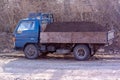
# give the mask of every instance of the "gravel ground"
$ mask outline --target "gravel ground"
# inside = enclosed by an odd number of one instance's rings
[[[25,59],[23,54],[20,54],[23,52],[15,52],[13,53],[1,53],[0,56],[0,80],[120,80],[120,55],[117,55],[119,54],[112,56],[114,55],[97,55],[90,60],[88,61],[77,61],[72,58],[73,57],[63,56],[57,56],[57,57],[52,55],[48,56],[45,58],[40,58],[36,60],[31,60]]]

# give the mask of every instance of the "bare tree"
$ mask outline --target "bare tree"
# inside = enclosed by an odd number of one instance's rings
[[[13,31],[13,30],[15,26],[19,20],[20,19],[26,17],[29,13],[34,12],[40,12],[53,13],[54,15],[55,21],[62,21],[60,22],[67,21],[93,21],[103,25],[109,24],[111,26],[115,25],[119,30],[119,24],[120,24],[119,20],[120,16],[120,11],[119,0],[0,0],[0,30],[3,31]]]

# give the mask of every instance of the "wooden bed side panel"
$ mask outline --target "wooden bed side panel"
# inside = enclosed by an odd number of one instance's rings
[[[56,32],[44,32],[40,34],[40,42],[43,43],[71,43],[71,35],[72,33]]]
[[[106,43],[107,41],[107,33],[105,32],[79,32],[77,33],[73,33],[72,36],[72,42],[75,43]]]
[[[105,32],[41,32],[40,35],[40,43],[106,43],[107,41],[107,33]]]

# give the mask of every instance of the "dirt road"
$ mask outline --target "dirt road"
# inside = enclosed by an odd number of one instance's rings
[[[20,51],[19,54],[15,53],[8,53],[0,54],[0,80],[120,80],[120,55],[113,56],[103,55],[98,56],[96,57],[100,59],[92,59],[89,61],[77,61],[72,58],[68,57],[63,58],[63,57],[51,57],[42,58],[35,60],[29,60],[24,58],[24,55],[20,54]]]

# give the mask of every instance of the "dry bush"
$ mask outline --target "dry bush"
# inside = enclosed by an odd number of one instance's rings
[[[1,1],[0,2],[0,30],[5,31],[13,31],[18,21],[22,18],[27,17],[28,14],[32,12],[38,12],[53,13],[54,15],[54,20],[58,22],[58,21],[63,22],[68,21],[66,22],[73,21],[71,22],[88,21],[93,21],[98,23],[104,26],[109,25],[109,26],[113,26],[117,27],[117,31],[119,28],[119,9],[119,0],[3,0]]]

